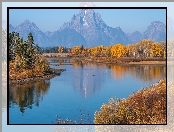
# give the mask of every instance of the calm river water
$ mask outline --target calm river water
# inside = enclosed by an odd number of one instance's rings
[[[56,120],[58,115],[62,121],[66,119],[76,121],[79,125],[80,123],[87,124],[93,124],[94,116],[95,111],[99,110],[103,103],[107,103],[109,99],[113,97],[122,98],[127,98],[131,94],[142,88],[147,87],[154,83],[156,83],[161,79],[166,78],[166,66],[154,65],[116,65],[88,63],[73,63],[73,65],[50,66],[53,68],[62,68],[67,70],[62,72],[60,76],[57,76],[49,80],[41,81],[35,83],[29,84],[21,85],[17,87],[10,88],[9,99],[9,120],[10,124],[53,124]],[[51,61],[51,63],[57,63],[56,59]]]

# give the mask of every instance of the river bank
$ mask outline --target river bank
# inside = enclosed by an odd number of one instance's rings
[[[146,65],[152,64],[157,65],[166,65],[166,59],[162,58],[142,58],[138,57],[140,58],[125,57],[115,58],[99,57],[92,57],[94,58],[86,59],[86,58],[83,60],[90,61],[98,63],[111,64],[119,64],[130,65],[134,64],[139,65],[143,65],[141,64]]]
[[[142,65],[146,64],[147,65],[166,65],[166,61],[142,61],[138,62],[130,62],[129,64]]]
[[[46,57],[47,60],[53,59],[55,60],[61,61],[54,65],[56,66],[68,64],[68,65],[72,65],[74,63],[72,62],[67,62],[69,63],[60,62],[64,60],[73,60],[75,62],[90,62],[106,64],[116,64],[133,65],[150,65],[148,64],[153,65],[166,65],[166,58],[142,58],[138,57],[140,58],[124,57],[117,58],[103,57],[79,57],[75,56],[69,57],[65,56],[67,57],[62,57],[58,56],[60,57]]]
[[[62,72],[66,70],[64,69],[56,69],[50,68],[50,71],[52,71],[48,74],[41,76],[27,78],[23,79],[9,80],[9,85],[11,86],[15,85],[19,85],[27,83],[32,83],[40,80],[44,80],[54,78],[55,76],[59,76],[61,73]]]

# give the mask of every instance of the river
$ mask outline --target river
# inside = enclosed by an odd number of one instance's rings
[[[57,76],[49,80],[45,80],[39,81],[35,83],[16,86],[9,89],[9,124],[51,124],[55,123],[56,119],[68,120],[72,120],[79,124],[93,124],[94,116],[95,111],[99,110],[103,103],[107,103],[109,99],[113,97],[122,98],[127,98],[131,94],[141,89],[141,88],[150,87],[153,83],[157,83],[161,79],[166,78],[166,66],[160,65],[122,65],[100,64],[88,62],[79,63],[75,62],[72,62],[72,65],[68,65],[50,66],[54,68],[66,69],[66,71],[62,72],[60,76]],[[60,64],[55,60],[50,60],[49,63],[55,63]]]

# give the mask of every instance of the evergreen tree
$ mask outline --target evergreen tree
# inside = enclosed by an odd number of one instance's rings
[[[34,51],[34,41],[31,31],[28,36],[27,45],[27,53],[26,51],[27,55],[27,61],[28,67],[31,67],[34,63],[34,58],[36,53]]]

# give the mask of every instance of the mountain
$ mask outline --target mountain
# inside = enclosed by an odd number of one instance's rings
[[[94,12],[94,10],[90,9],[81,9],[77,15],[74,15],[70,21],[66,23],[64,23],[60,30],[67,28],[74,29],[84,37],[89,47],[93,46],[102,45],[109,45],[117,43],[121,43],[125,44],[130,43],[130,42],[126,35],[122,30],[120,27],[116,28],[114,28],[107,26],[105,22],[102,19],[100,14]]]
[[[32,32],[35,42],[35,43],[39,44],[40,47],[61,46],[71,47],[79,45],[79,46],[83,45],[85,47],[92,47],[100,45],[105,45],[103,46],[118,44],[116,43],[121,43],[124,45],[130,44],[132,43],[136,43],[143,39],[153,39],[153,40],[158,42],[166,39],[166,25],[163,23],[159,21],[155,21],[151,23],[152,24],[147,27],[147,30],[142,33],[144,34],[142,34],[138,31],[136,31],[130,34],[126,33],[119,27],[113,28],[108,26],[102,19],[101,15],[98,13],[94,12],[94,10],[90,9],[81,9],[78,14],[74,14],[70,20],[70,21],[64,23],[57,31],[53,32],[48,32],[50,31],[45,32],[45,33],[40,30],[35,23],[31,22],[28,20],[26,20],[16,27],[14,27],[10,24],[9,26],[10,32],[15,31],[15,32],[19,32],[20,36],[24,38],[24,40],[26,40],[29,32]],[[91,2],[85,2],[80,5],[83,6],[94,6],[96,5],[89,3]],[[172,26],[173,24],[171,20]]]
[[[9,32],[12,32],[16,30],[16,29],[13,25],[9,24]]]
[[[171,19],[173,18],[167,17],[167,37],[170,38],[174,38],[174,21]]]
[[[52,32],[48,31],[44,33],[47,37],[51,37],[55,32]]]
[[[166,25],[163,23],[159,21],[152,21],[150,26],[148,26],[146,31],[144,31],[143,35],[143,39],[152,39],[152,40],[157,42],[166,40]]]
[[[72,48],[70,47],[80,44],[84,46],[87,46],[86,42],[83,36],[75,30],[74,29],[66,28],[62,30],[60,30],[56,32],[50,37],[50,41],[49,44],[53,46],[55,45],[62,46],[66,45],[66,47]]]
[[[34,22],[30,22],[29,20],[26,20],[18,26],[14,28],[14,27],[9,25],[10,32],[14,31],[19,33],[21,37],[23,37],[24,40],[27,40],[28,34],[31,32],[34,38],[35,43],[39,45],[44,47],[47,46],[47,42],[50,41],[47,39],[49,39],[36,25]]]
[[[128,37],[132,43],[136,43],[143,39],[152,39],[154,41],[158,42],[166,40],[166,25],[163,23],[159,21],[155,21],[151,22],[151,26],[150,24],[145,31],[144,31],[142,35],[139,31],[136,31],[132,33],[133,34],[127,33],[127,35]]]
[[[143,35],[138,31],[136,31],[132,33],[130,34],[131,33],[127,33],[127,35],[129,39],[132,43],[136,43],[143,39]]]

